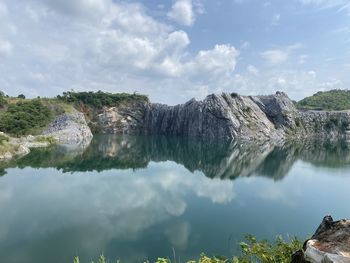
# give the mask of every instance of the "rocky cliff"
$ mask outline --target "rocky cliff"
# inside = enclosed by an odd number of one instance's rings
[[[310,111],[299,111],[285,93],[277,92],[276,94],[267,96],[241,96],[234,93],[230,94],[226,93],[219,95],[213,94],[200,101],[193,99],[184,104],[173,106],[169,106],[161,104],[153,104],[146,101],[129,102],[112,108],[104,108],[95,116],[100,130],[104,133],[123,134],[169,135],[195,137],[229,139],[241,139],[248,140],[252,139],[263,140],[273,139],[278,140],[289,138],[313,136],[332,137],[345,135],[350,121],[350,111],[334,112]]]
[[[84,144],[89,144],[93,136],[91,131],[85,119],[84,114],[72,108],[72,112],[67,113],[57,116],[43,132],[42,134],[46,136],[50,136],[56,139],[59,144],[75,145]]]

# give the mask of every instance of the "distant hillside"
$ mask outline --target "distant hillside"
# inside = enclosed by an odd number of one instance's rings
[[[330,110],[328,111],[350,110],[350,90],[332,90],[324,92],[319,92],[309,97],[307,97],[297,103],[298,108],[302,109],[317,110]]]

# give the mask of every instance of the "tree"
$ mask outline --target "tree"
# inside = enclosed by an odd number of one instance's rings
[[[4,105],[6,105],[5,95],[1,90],[0,93],[0,108],[4,107]]]
[[[17,98],[21,99],[25,99],[26,98],[24,94],[20,94],[20,96],[19,94]]]

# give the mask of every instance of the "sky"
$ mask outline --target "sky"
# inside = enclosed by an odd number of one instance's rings
[[[212,93],[234,92],[246,95],[272,94],[278,91],[285,91],[293,100],[299,100],[316,92],[334,89],[346,89],[350,87],[350,0],[146,0],[118,1],[114,0],[0,0],[0,90],[12,96],[22,93],[29,97],[55,96],[67,90],[141,93],[149,96],[151,101],[170,104],[183,103],[192,98],[201,99]]]

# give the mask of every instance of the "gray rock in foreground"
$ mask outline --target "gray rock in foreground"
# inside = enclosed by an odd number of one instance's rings
[[[46,136],[51,136],[55,138],[59,144],[74,145],[85,144],[89,144],[93,136],[91,131],[85,119],[84,114],[74,109],[71,113],[67,113],[57,116],[54,121],[50,123],[49,127],[44,130],[42,134]]]
[[[314,263],[350,263],[350,220],[345,220],[333,221],[332,216],[326,216],[312,237],[304,243],[303,250],[299,251],[293,255],[292,263],[307,263],[305,262]]]

